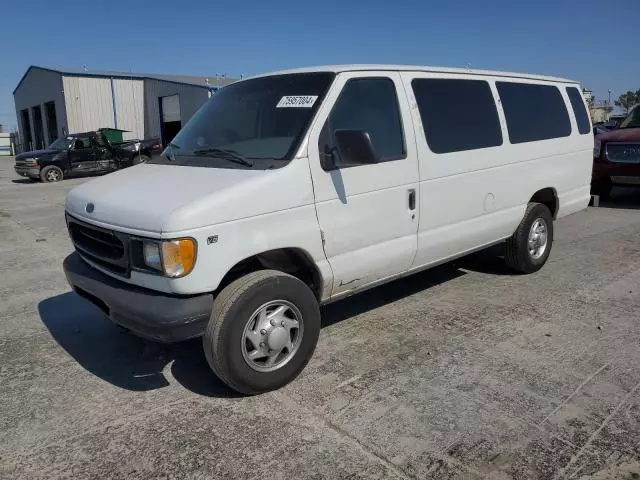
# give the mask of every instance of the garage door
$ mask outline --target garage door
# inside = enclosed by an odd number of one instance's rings
[[[181,118],[180,115],[180,110],[179,95],[172,95],[170,96],[166,96],[161,98],[162,104],[162,117],[163,122],[179,122]]]

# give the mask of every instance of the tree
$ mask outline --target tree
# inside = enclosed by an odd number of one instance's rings
[[[633,91],[628,91],[620,96],[618,100],[614,101],[616,106],[624,109],[627,114],[631,107],[640,102],[640,89],[634,93]]]

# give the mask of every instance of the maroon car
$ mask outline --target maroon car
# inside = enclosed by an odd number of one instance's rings
[[[640,186],[640,104],[634,107],[617,129],[598,134],[595,138],[593,171],[592,178],[592,194],[599,195],[604,198],[609,195],[614,185],[631,185]]]

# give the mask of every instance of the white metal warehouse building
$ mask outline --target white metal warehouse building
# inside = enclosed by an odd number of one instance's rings
[[[205,77],[81,70],[77,71],[31,66],[26,71],[13,93],[21,141],[21,150],[27,150],[44,148],[58,137],[71,133],[94,131],[100,128],[113,128],[127,131],[123,139],[144,138],[160,138],[163,144],[168,143],[184,124],[218,88],[232,82],[231,78]]]

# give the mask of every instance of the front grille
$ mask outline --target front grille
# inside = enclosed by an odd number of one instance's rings
[[[30,167],[34,164],[34,160],[31,158],[27,159],[16,159],[15,162],[15,166],[20,167]]]
[[[98,227],[78,220],[70,216],[67,216],[67,221],[70,237],[77,251],[88,260],[118,275],[126,277],[130,276],[130,271],[128,255],[128,239],[127,235]]]
[[[606,144],[606,156],[607,160],[613,163],[630,164],[640,164],[640,143],[634,142],[615,142]]]

